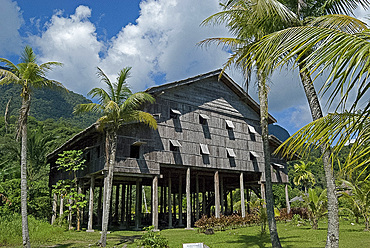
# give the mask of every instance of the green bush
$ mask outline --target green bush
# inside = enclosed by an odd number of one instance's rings
[[[139,241],[139,245],[140,247],[151,248],[151,247],[158,248],[165,248],[169,247],[168,242],[168,240],[164,237],[162,235],[161,237],[159,232],[155,232],[154,230],[154,226],[149,226],[151,227],[145,227],[144,229],[146,232],[141,238]]]

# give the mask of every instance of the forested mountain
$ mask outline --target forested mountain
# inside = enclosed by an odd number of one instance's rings
[[[35,117],[38,121],[43,121],[47,119],[62,120],[80,128],[84,128],[92,124],[97,120],[98,116],[90,114],[78,115],[73,115],[73,109],[76,105],[84,103],[90,103],[91,101],[80,95],[66,89],[59,87],[52,88],[54,89],[44,88],[33,89],[30,112],[30,116]],[[20,93],[22,88],[18,85],[11,84],[9,85],[0,85],[0,115],[4,116],[6,105],[11,98],[8,116],[18,116],[21,103]]]

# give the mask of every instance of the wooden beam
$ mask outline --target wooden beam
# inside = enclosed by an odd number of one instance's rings
[[[217,170],[214,174],[214,181],[215,199],[215,216],[216,218],[220,218],[220,195],[219,178],[219,173]]]
[[[172,187],[171,183],[172,185],[171,173],[169,173],[168,184],[168,198],[167,196],[168,204],[168,228],[173,228],[172,223],[172,201],[171,197],[172,191],[171,193],[172,189]]]
[[[54,192],[53,197],[52,213],[51,224],[53,225],[56,219],[57,205],[57,194],[55,193]]]
[[[183,212],[182,205],[182,177],[180,174],[179,179],[179,227],[183,227],[184,226],[183,223],[183,219],[182,210]]]
[[[93,225],[93,215],[94,197],[94,192],[95,182],[95,178],[92,174],[90,182],[89,200],[89,210],[88,217],[89,215],[88,223],[88,227],[86,231],[87,232],[94,232]]]
[[[158,175],[156,175],[153,177],[152,186],[152,225],[154,226],[154,230],[159,230],[158,227]]]
[[[241,213],[243,218],[244,218],[246,213],[245,212],[245,200],[244,183],[244,175],[242,171],[240,174],[240,186],[241,202]]]
[[[195,199],[196,205],[195,209],[196,213],[196,219],[197,221],[200,217],[199,218],[200,214],[199,198],[199,177],[197,173],[196,175],[196,190]]]
[[[190,187],[190,167],[188,167],[186,173],[186,189],[187,207],[187,218],[186,229],[191,229],[191,206]]]

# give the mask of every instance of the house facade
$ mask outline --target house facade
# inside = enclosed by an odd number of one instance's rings
[[[223,214],[230,214],[234,212],[233,205],[232,190],[241,189],[241,207],[240,214],[245,216],[244,198],[248,199],[251,191],[264,198],[264,157],[259,119],[259,105],[237,84],[224,72],[220,77],[221,69],[179,81],[147,89],[146,92],[153,95],[157,101],[153,104],[147,105],[144,110],[152,114],[157,119],[158,129],[152,130],[142,123],[129,123],[122,126],[118,133],[116,161],[114,168],[112,214],[110,221],[128,228],[133,226],[139,230],[142,224],[154,225],[156,229],[160,227],[186,226],[188,228],[204,214],[219,216]],[[82,190],[89,191],[88,230],[92,230],[93,224],[100,224],[103,198],[103,180],[107,170],[105,160],[105,138],[103,132],[98,131],[96,123],[75,136],[48,156],[50,167],[50,186],[55,185],[57,181],[69,177],[59,171],[55,162],[63,150],[84,149],[87,166],[78,176]],[[272,175],[274,183],[288,183],[286,162],[277,156],[272,156]],[[270,135],[270,147],[274,148],[281,143],[276,137]],[[54,195],[53,216],[57,214],[58,197]],[[269,124],[277,121],[269,115]],[[149,205],[150,211],[144,210],[143,204]],[[59,204],[61,212],[64,204]]]

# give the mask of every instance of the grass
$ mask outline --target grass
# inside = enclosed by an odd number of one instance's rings
[[[195,230],[175,229],[168,229],[161,231],[161,234],[169,240],[170,247],[182,247],[182,243],[197,243],[202,242],[212,248],[255,248],[264,248],[271,247],[268,234],[261,234],[259,225],[217,232],[213,235],[206,235]],[[94,246],[101,236],[97,230],[93,233],[70,231],[63,231],[59,228],[48,226],[43,226],[36,228],[30,226],[30,230],[32,247],[57,247],[61,248],[82,247]],[[300,247],[314,248],[325,247],[326,237],[326,222],[320,221],[318,230],[312,230],[309,225],[296,227],[290,223],[278,223],[278,231],[282,245],[287,248]],[[370,247],[370,232],[363,231],[365,225],[361,224],[351,225],[350,221],[341,221],[340,226],[340,248],[351,248]],[[143,232],[127,231],[112,231],[108,236],[107,247],[122,247],[126,244],[128,248],[138,247],[135,239],[139,239]],[[5,247],[21,247],[21,237],[17,232],[11,240]],[[5,235],[1,231],[6,231],[1,227],[3,223],[0,226],[0,236]],[[18,235],[18,240],[13,239]]]

